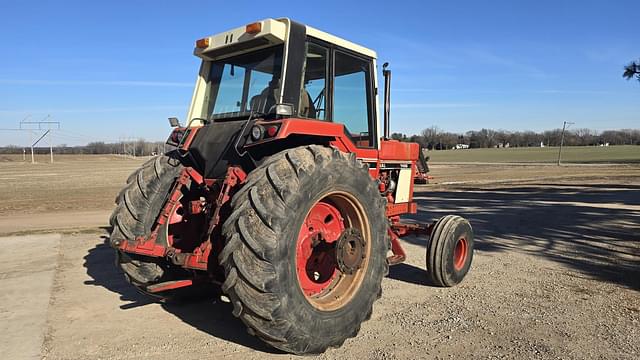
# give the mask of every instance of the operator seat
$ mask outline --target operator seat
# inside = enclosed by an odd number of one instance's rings
[[[312,99],[310,95],[306,89],[303,87],[300,96],[300,101],[299,116],[307,118],[315,119],[317,116],[316,110]]]
[[[272,86],[272,83],[270,82],[268,87],[263,90],[260,94],[252,97],[250,101],[250,111],[256,111],[262,113],[266,113],[276,104],[277,100],[277,95],[279,92],[279,88]]]
[[[262,113],[267,113],[277,102],[277,96],[279,92],[279,88],[276,86],[278,82],[277,80],[272,80],[267,88],[266,88],[258,95],[252,97],[250,101],[250,110]],[[302,117],[316,119],[317,113],[312,98],[305,88],[302,88],[300,98],[300,106],[298,115]]]

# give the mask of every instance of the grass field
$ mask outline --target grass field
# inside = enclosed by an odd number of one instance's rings
[[[557,161],[559,147],[546,147],[544,148],[519,148],[450,150],[434,151],[428,151],[427,154],[432,162],[486,162],[509,163],[523,162],[542,163],[553,163]],[[562,163],[640,163],[640,146],[627,145],[629,146],[592,147],[564,147],[562,154]]]

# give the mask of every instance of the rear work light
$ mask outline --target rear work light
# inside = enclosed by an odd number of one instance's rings
[[[177,128],[172,131],[166,143],[170,145],[177,146],[180,144],[184,137],[186,130],[187,129],[181,128]]]
[[[270,138],[274,138],[277,134],[280,128],[280,125],[264,125],[256,124],[251,128],[250,135],[252,141],[255,142],[268,139]]]
[[[263,136],[264,132],[264,128],[262,126],[258,125],[254,125],[251,130],[251,137],[253,141],[256,141],[260,140]]]
[[[257,22],[253,23],[246,25],[246,30],[245,28],[246,33],[252,34],[256,34],[260,32],[261,30],[261,24],[260,22]]]
[[[196,42],[196,47],[202,49],[209,47],[210,43],[210,39],[208,38],[201,38],[203,39],[198,39]]]

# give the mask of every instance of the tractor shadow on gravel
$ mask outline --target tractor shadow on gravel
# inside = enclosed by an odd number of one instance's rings
[[[426,270],[422,268],[406,263],[401,263],[389,267],[389,273],[386,277],[396,280],[417,285],[424,286],[436,286],[429,280],[429,276]]]
[[[127,283],[122,274],[117,268],[115,264],[115,257],[113,249],[109,246],[107,236],[100,236],[101,242],[97,244],[94,248],[90,249],[84,259],[85,261],[84,266],[87,270],[87,275],[94,279],[85,282],[85,285],[89,285],[100,286],[110,291],[120,295],[120,300],[127,303],[119,307],[125,310],[154,303],[154,300],[137,291],[134,287]],[[107,232],[109,232],[109,228],[102,228]]]
[[[507,186],[464,187],[433,191],[416,189],[415,197],[419,207],[419,215],[414,215],[413,220],[429,221],[447,214],[458,214],[470,220],[475,232],[475,248],[481,252],[517,251],[560,263],[590,278],[617,284],[640,292],[640,187],[636,185],[582,184],[527,184]],[[408,236],[405,241],[424,246],[423,242]],[[410,274],[415,270],[406,270]]]
[[[84,265],[88,275],[92,280],[86,281],[85,285],[100,286],[110,291],[120,295],[120,300],[127,303],[120,306],[123,311],[155,303],[160,303],[162,308],[186,323],[197,329],[220,339],[242,345],[257,351],[275,354],[281,354],[279,350],[270,347],[255,337],[248,334],[244,325],[241,321],[233,316],[231,304],[211,299],[178,303],[171,302],[163,303],[137,291],[132,285],[128,284],[120,270],[116,267],[114,251],[109,245],[106,236],[101,236],[99,242],[92,248],[88,252],[84,259]],[[106,233],[110,230],[105,228]]]

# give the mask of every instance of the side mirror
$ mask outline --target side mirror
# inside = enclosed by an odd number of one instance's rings
[[[178,118],[176,117],[169,117],[168,119],[171,127],[180,127],[180,122]]]

